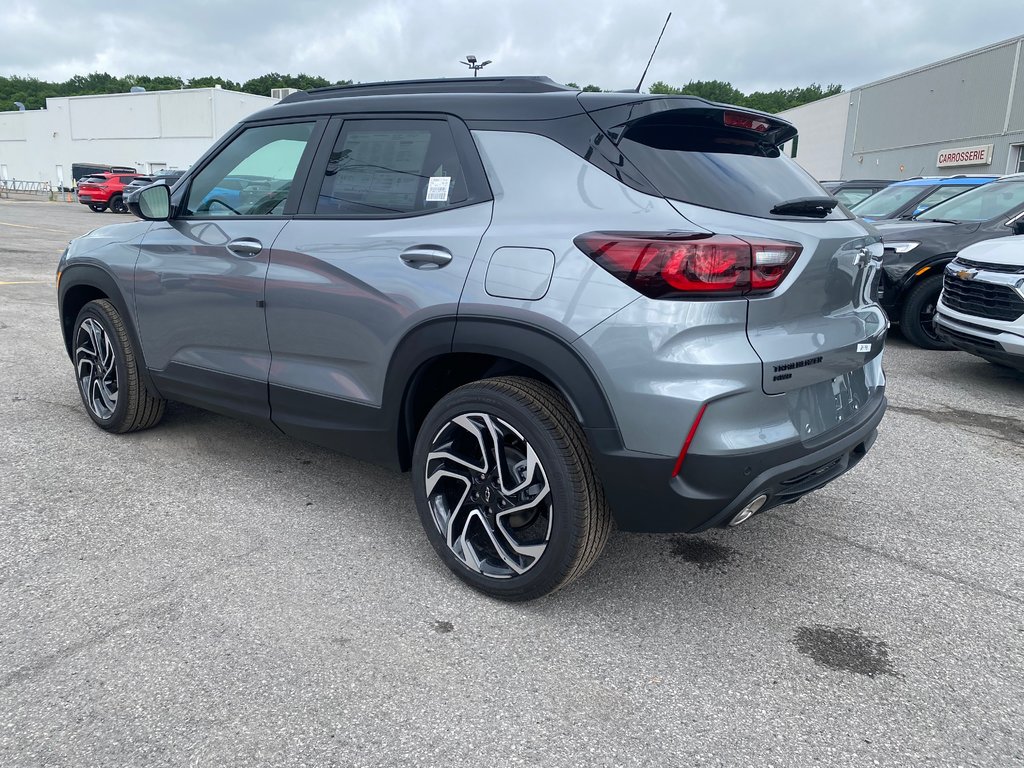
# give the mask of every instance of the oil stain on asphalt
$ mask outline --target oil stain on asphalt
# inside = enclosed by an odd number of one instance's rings
[[[671,538],[671,554],[675,557],[697,565],[701,570],[722,570],[727,566],[732,563],[739,553],[733,549],[704,538],[688,535],[678,535]]]
[[[435,620],[432,624],[432,629],[439,634],[445,634],[450,633],[455,629],[452,622],[440,620]]]
[[[859,628],[833,627],[818,624],[811,626],[798,627],[792,642],[800,652],[808,656],[820,665],[830,669],[873,677],[880,675],[900,677],[890,660],[888,646],[884,641],[866,634]]]

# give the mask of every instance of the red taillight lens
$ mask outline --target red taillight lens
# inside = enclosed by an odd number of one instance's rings
[[[597,233],[580,235],[573,242],[600,266],[641,293],[652,298],[667,298],[700,295],[732,296],[772,291],[781,283],[801,252],[799,244],[766,240],[749,240],[723,235],[651,235],[636,233]]]
[[[767,120],[751,115],[737,112],[725,111],[723,114],[724,125],[728,127],[742,128],[763,133],[769,130],[770,124]]]

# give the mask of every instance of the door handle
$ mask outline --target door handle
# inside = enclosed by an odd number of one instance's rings
[[[259,254],[262,250],[262,245],[260,241],[252,238],[240,238],[232,241],[227,244],[227,249],[235,255],[242,258],[250,258]]]
[[[448,264],[453,258],[451,252],[440,246],[422,245],[408,248],[401,253],[400,257],[408,266],[418,269],[438,269]]]

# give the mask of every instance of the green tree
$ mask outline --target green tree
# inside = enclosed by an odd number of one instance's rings
[[[187,88],[210,88],[218,85],[225,89],[238,91],[241,90],[241,84],[230,80],[215,76],[193,77],[188,82]]]

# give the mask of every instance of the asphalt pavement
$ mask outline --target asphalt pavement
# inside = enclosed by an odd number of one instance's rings
[[[565,591],[526,605],[507,605],[470,592],[435,558],[415,515],[408,478],[190,406],[172,405],[158,428],[124,437],[103,433],[86,417],[59,333],[53,271],[67,239],[125,218],[66,203],[0,201],[0,766],[482,766],[1024,766],[1024,533],[1024,377],[959,352],[922,352],[893,335],[885,353],[891,407],[872,451],[854,471],[796,504],[758,516],[738,529],[687,536],[615,534],[595,568]]]

